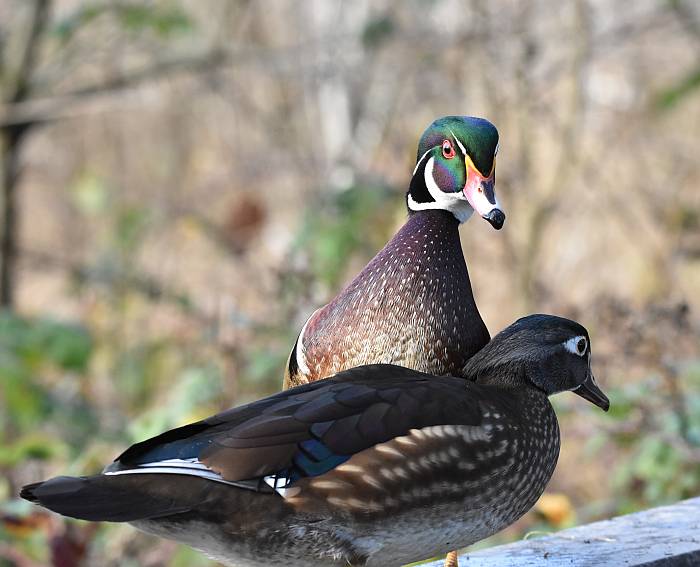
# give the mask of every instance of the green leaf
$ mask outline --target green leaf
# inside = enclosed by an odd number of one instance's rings
[[[191,31],[194,26],[192,21],[185,11],[176,6],[163,4],[157,5],[134,3],[105,3],[101,5],[82,7],[64,17],[54,24],[51,30],[52,35],[64,44],[71,40],[83,27],[93,23],[98,17],[113,15],[123,29],[129,32],[139,32],[148,31],[165,38]]]
[[[107,4],[99,6],[90,6],[82,7],[58,20],[53,26],[50,33],[61,42],[65,44],[72,39],[77,32],[84,26],[90,23],[100,15],[110,10],[112,8]]]
[[[362,34],[362,43],[366,48],[375,49],[379,47],[384,43],[391,38],[395,31],[396,25],[393,19],[388,15],[384,15],[371,20],[365,27]]]
[[[87,367],[93,347],[92,339],[86,330],[82,327],[64,324],[48,322],[37,327],[39,343],[46,358],[52,363],[65,370],[80,372],[84,372]]]
[[[13,442],[5,445],[0,445],[0,466],[6,467],[10,467],[26,461],[30,459],[41,460],[47,460],[62,456],[67,453],[67,446],[60,441],[48,435],[37,433],[29,433]]]
[[[115,231],[116,235],[116,242],[120,249],[125,252],[132,252],[138,248],[149,225],[150,215],[148,210],[135,206],[130,206],[123,209],[117,214]]]
[[[106,184],[102,178],[96,175],[88,173],[85,173],[78,178],[71,188],[72,197],[75,204],[81,212],[87,216],[95,216],[105,211],[109,204],[109,191]]]
[[[321,203],[321,211],[318,210],[318,202],[306,210],[304,223],[294,245],[294,252],[302,254],[310,254],[309,261],[311,265],[315,280],[323,282],[331,288],[336,288],[345,274],[346,267],[351,256],[357,251],[366,250],[366,255],[371,255],[386,237],[385,230],[388,224],[378,219],[390,216],[389,205],[395,195],[385,187],[357,185],[332,195]]]
[[[201,367],[193,367],[185,368],[181,374],[172,381],[173,385],[166,400],[155,408],[147,408],[141,416],[131,422],[129,429],[129,436],[131,440],[136,441],[156,435],[162,431],[179,425],[196,411],[219,399],[222,394],[222,387],[221,372],[214,364]],[[148,398],[153,396],[143,395]]]
[[[40,319],[25,319],[7,312],[0,313],[0,354],[4,351],[6,355],[19,358],[32,370],[45,363],[52,364],[64,370],[83,372],[87,366],[93,347],[92,340],[86,329],[79,325]]]
[[[156,6],[137,4],[115,6],[118,18],[123,27],[131,31],[139,31],[150,30],[161,36],[168,36],[189,31],[193,28],[192,23],[186,13],[174,6]]]
[[[667,111],[678,105],[684,99],[690,95],[700,87],[700,66],[689,72],[676,83],[658,93],[654,99],[654,107],[658,110]]]

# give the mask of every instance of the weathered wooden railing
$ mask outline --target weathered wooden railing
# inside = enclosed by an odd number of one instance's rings
[[[461,567],[564,567],[636,567],[640,566],[667,567],[700,567],[700,497],[673,504],[561,531],[549,536],[521,541],[462,555],[459,561]],[[440,567],[443,562],[431,562],[424,567]]]

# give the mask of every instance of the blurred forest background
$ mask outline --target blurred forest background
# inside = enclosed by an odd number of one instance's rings
[[[304,318],[341,288],[391,236],[405,219],[404,193],[413,168],[418,135],[435,118],[449,113],[487,116],[501,131],[496,190],[509,218],[499,233],[477,217],[461,229],[478,305],[492,333],[528,312],[550,312],[577,318],[592,332],[594,371],[613,403],[607,415],[571,395],[555,398],[564,436],[560,463],[546,495],[530,513],[496,542],[700,495],[700,5],[692,0],[576,0],[290,1],[284,0],[176,1],[0,0],[0,304],[0,566],[214,566],[196,552],[122,526],[67,522],[16,499],[19,486],[53,475],[94,473],[134,441],[280,389],[285,359]]]

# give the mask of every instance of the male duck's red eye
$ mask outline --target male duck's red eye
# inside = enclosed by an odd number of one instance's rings
[[[452,144],[449,140],[444,140],[442,144],[442,150],[443,156],[447,159],[451,159],[455,157],[455,152],[454,148]]]

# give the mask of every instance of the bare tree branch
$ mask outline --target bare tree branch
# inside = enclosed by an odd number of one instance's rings
[[[32,20],[30,25],[29,32],[18,68],[18,75],[9,97],[9,102],[18,102],[23,100],[29,96],[31,88],[31,80],[36,64],[37,52],[44,29],[45,29],[51,4],[49,0],[36,0],[33,9]]]
[[[44,122],[86,114],[97,106],[104,105],[105,100],[113,100],[114,94],[167,75],[182,73],[203,73],[219,67],[228,60],[227,53],[221,50],[213,50],[206,53],[160,61],[128,74],[113,77],[102,82],[82,87],[63,96],[17,101],[0,109],[0,128],[36,125]],[[87,108],[79,107],[87,104]]]
[[[17,238],[18,232],[17,189],[20,173],[19,159],[22,140],[26,132],[27,125],[15,125],[11,127],[0,129],[0,152],[2,156],[0,176],[0,185],[2,196],[2,226],[0,236],[0,307],[12,307],[13,301],[14,282],[16,277]],[[37,52],[48,18],[50,7],[50,0],[35,0],[30,27],[21,59],[15,84],[11,87],[9,101],[19,102],[29,96],[31,91],[31,79],[35,68]]]

